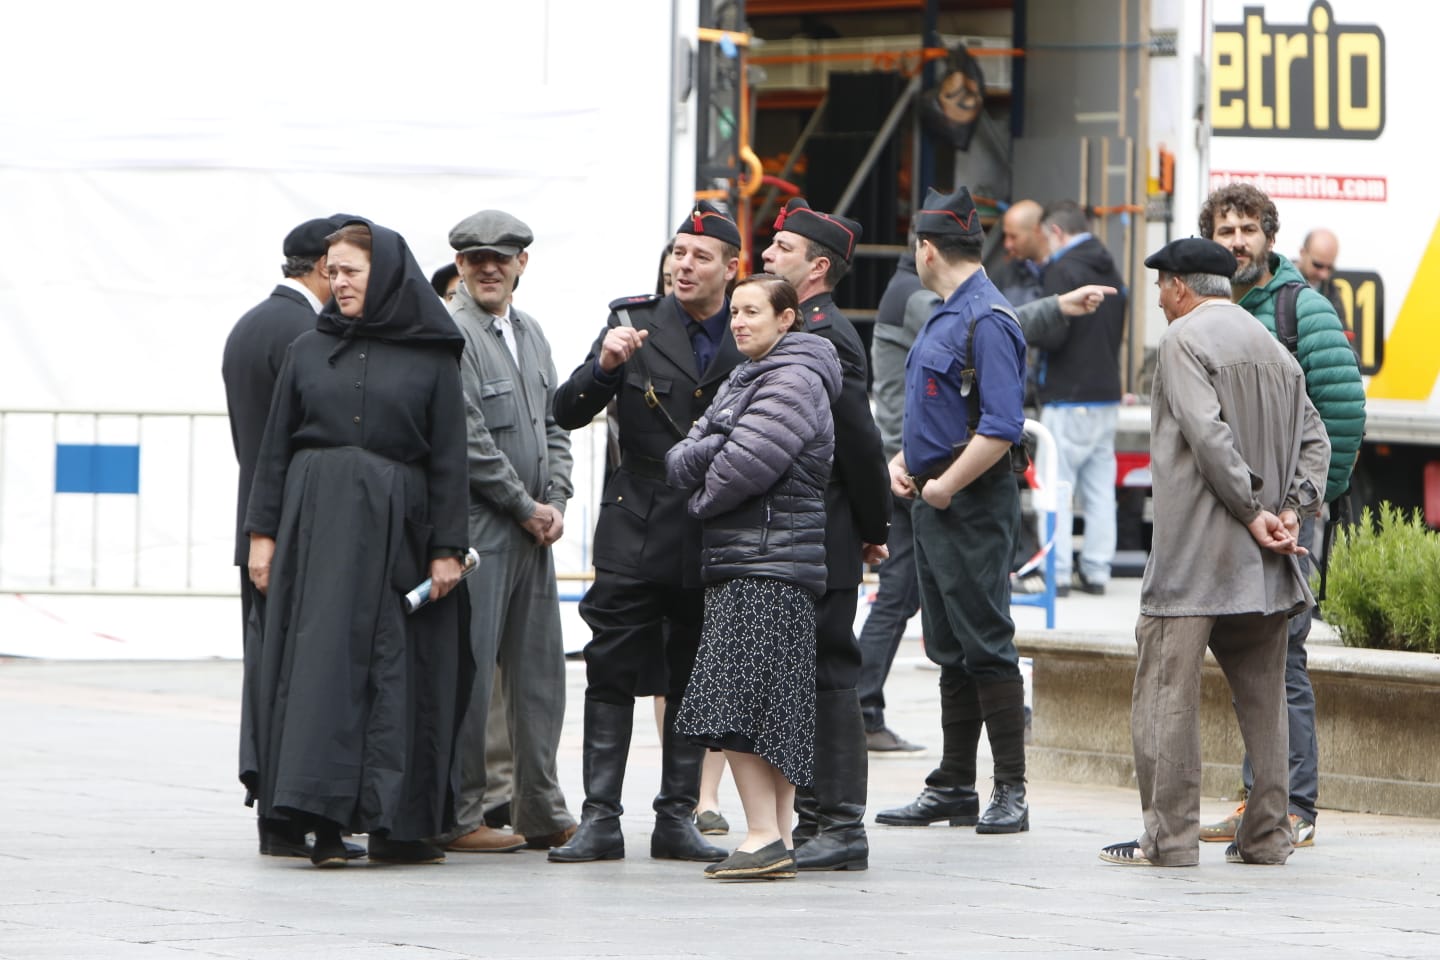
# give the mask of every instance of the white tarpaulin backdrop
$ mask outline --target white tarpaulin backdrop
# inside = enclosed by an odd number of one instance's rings
[[[659,252],[672,228],[670,57],[674,38],[671,0],[638,0],[623,7],[580,0],[358,3],[337,7],[262,0],[230,6],[151,0],[11,5],[0,38],[0,331],[0,410],[224,411],[219,358],[230,327],[280,279],[281,238],[301,220],[340,211],[365,216],[403,233],[427,274],[454,257],[445,239],[452,224],[480,208],[501,207],[528,221],[537,237],[515,301],[546,327],[562,377],[582,359],[613,298],[651,290]],[[224,420],[199,420],[194,444],[180,422],[10,417],[0,435],[0,582],[12,591],[47,583],[123,587],[169,584],[189,548],[193,588],[228,588],[236,576],[229,554],[235,473]],[[140,494],[55,494],[55,444],[139,444]],[[576,502],[566,539],[573,569],[593,515]]]

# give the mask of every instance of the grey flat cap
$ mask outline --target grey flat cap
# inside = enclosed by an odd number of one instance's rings
[[[465,218],[450,231],[449,242],[454,249],[461,253],[484,250],[494,251],[504,256],[514,256],[533,242],[533,233],[527,225],[509,213],[497,210],[484,210]]]

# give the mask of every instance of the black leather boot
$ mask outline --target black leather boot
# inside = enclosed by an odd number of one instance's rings
[[[619,818],[623,812],[621,796],[631,737],[634,708],[586,699],[585,704],[582,756],[583,780],[586,794],[580,823],[570,841],[549,851],[548,858],[551,862],[575,863],[625,858],[624,839]]]
[[[796,863],[799,870],[863,870],[868,868],[868,843],[863,822],[866,806],[868,779],[868,759],[862,714],[856,689],[816,692],[816,743],[812,792],[816,802],[818,831],[815,837],[796,849]]]
[[[977,823],[979,812],[978,795],[973,787],[937,787],[927,785],[916,799],[906,806],[883,811],[876,815],[876,823],[900,826],[925,826],[941,820],[948,820],[950,826],[973,826]]]
[[[978,686],[979,699],[994,761],[994,775],[995,785],[989,805],[976,826],[976,832],[983,834],[1003,834],[1023,832],[1029,829],[1028,806],[1025,796],[1024,692],[1022,679],[1018,678],[997,683],[983,683]]]
[[[818,803],[811,789],[796,787],[794,808],[798,819],[792,830],[793,847],[798,848],[816,836],[819,830],[818,819]]]
[[[883,811],[876,816],[877,823],[901,826],[924,826],[946,819],[950,826],[975,826],[979,817],[979,800],[974,787],[976,776],[976,752],[983,722],[975,683],[968,673],[955,668],[943,668],[939,683],[943,740],[943,752],[940,766],[930,774],[920,795],[907,806]]]
[[[667,697],[662,740],[662,773],[660,791],[653,804],[656,815],[655,825],[651,837],[651,856],[655,858],[717,863],[729,856],[729,851],[709,843],[695,826],[694,815],[698,800],[701,772],[706,748],[694,744],[674,729],[680,704],[677,698]]]

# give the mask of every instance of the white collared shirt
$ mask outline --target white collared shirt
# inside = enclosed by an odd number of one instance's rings
[[[310,289],[296,279],[287,277],[281,279],[281,285],[286,286],[301,293],[309,304],[314,312],[318,315],[323,308],[323,304],[310,290]]]
[[[508,306],[504,316],[491,316],[494,326],[511,355],[517,368],[519,368],[518,349],[513,322],[510,316]]]

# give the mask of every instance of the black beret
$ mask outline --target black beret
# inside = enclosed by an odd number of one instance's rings
[[[487,250],[509,257],[515,256],[533,242],[533,233],[527,225],[509,213],[497,210],[484,210],[465,218],[450,231],[449,242],[453,248],[462,253]]]
[[[677,235],[685,234],[709,236],[736,247],[742,246],[739,230],[735,222],[711,202],[702,200],[676,231]]]
[[[1237,270],[1237,262],[1234,256],[1227,248],[1212,240],[1196,237],[1190,237],[1172,241],[1144,260],[1145,267],[1173,274],[1206,274],[1220,276],[1230,279]]]
[[[328,249],[327,237],[343,225],[334,218],[318,218],[309,220],[291,230],[283,241],[283,253],[286,257],[317,258],[326,254]]]
[[[923,208],[912,217],[912,230],[918,235],[965,237],[983,240],[984,232],[970,193],[966,187],[962,186],[949,195],[943,195],[933,188],[929,190]]]
[[[786,230],[821,244],[841,255],[847,264],[853,259],[855,245],[862,233],[862,226],[857,221],[841,216],[814,211],[804,199],[792,198],[773,223],[775,231]]]

